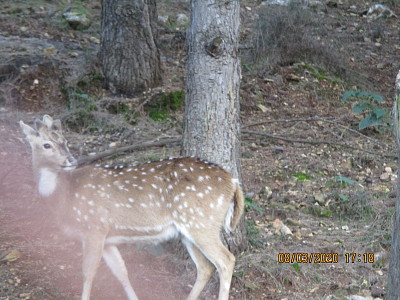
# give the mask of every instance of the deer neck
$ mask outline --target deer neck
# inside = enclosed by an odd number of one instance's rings
[[[38,189],[39,194],[43,197],[48,197],[54,194],[57,188],[58,183],[59,179],[59,174],[53,170],[48,168],[42,168],[38,169],[37,179]]]
[[[43,167],[36,168],[35,177],[38,191],[41,197],[46,198],[57,196],[58,197],[67,195],[65,194],[68,190],[68,182],[67,178],[70,172],[62,170],[55,170],[51,168]]]

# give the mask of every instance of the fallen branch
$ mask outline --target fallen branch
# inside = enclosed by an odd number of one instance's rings
[[[331,120],[323,118],[316,116],[317,117],[307,118],[285,119],[271,120],[259,122],[242,126],[242,129],[266,124],[275,123],[281,123],[302,122],[312,122],[319,121],[329,123],[358,135],[374,143],[387,148],[391,148],[388,145],[375,139],[365,135],[362,133],[347,126],[338,123],[338,120],[346,118],[348,116],[344,116],[338,119],[333,119]]]
[[[273,135],[263,132],[246,130],[242,130],[242,133],[245,134],[257,135],[269,138],[282,140],[291,143],[314,144],[324,144],[332,146],[338,146],[348,148],[354,150],[360,151],[375,155],[392,158],[397,158],[397,155],[392,153],[388,154],[383,154],[368,150],[359,148],[346,144],[347,143],[332,142],[324,140],[313,140],[295,139],[279,136]]]
[[[148,142],[140,143],[128,146],[121,147],[116,149],[112,149],[99,153],[95,155],[81,157],[78,161],[78,165],[81,166],[86,165],[98,160],[111,156],[125,152],[133,151],[137,149],[153,147],[158,147],[181,142],[181,138],[169,138],[161,141],[153,142]],[[264,132],[247,130],[242,130],[242,134],[256,135],[261,136],[268,138],[282,140],[289,143],[293,143],[312,144],[316,145],[319,144],[324,144],[332,146],[338,146],[348,148],[354,150],[360,151],[374,155],[392,158],[397,158],[397,154],[383,154],[372,151],[359,148],[344,143],[325,141],[327,140],[312,140],[296,139],[280,136],[269,134]]]
[[[161,141],[155,142],[148,142],[140,143],[128,146],[120,147],[121,148],[112,149],[99,153],[95,155],[87,156],[82,156],[78,161],[78,165],[81,166],[86,165],[98,160],[124,152],[132,151],[140,148],[157,147],[164,146],[169,144],[180,143],[182,139],[178,138],[168,138],[170,139],[165,139]]]

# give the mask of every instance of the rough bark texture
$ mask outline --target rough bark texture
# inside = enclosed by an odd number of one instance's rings
[[[221,1],[217,0],[191,0],[191,20],[187,38],[189,48],[186,79],[186,92],[182,155],[193,155],[207,159],[222,166],[240,179],[240,135],[239,112],[239,87],[241,74],[238,53],[238,38],[240,19],[239,11],[240,5],[238,0]],[[245,227],[242,221],[233,235],[225,238],[231,250],[237,252],[245,248],[247,244]]]
[[[105,79],[106,86],[115,94],[134,95],[159,84],[161,80],[161,67],[159,50],[157,44],[157,12],[155,0],[102,0],[101,42],[99,54]]]
[[[391,253],[389,268],[388,280],[387,289],[387,294],[385,299],[390,300],[400,300],[400,176],[398,176],[397,185],[397,189],[396,210],[394,219],[392,236]],[[396,79],[396,96],[394,108],[394,128],[397,140],[398,150],[398,170],[400,170],[400,72],[399,72]]]

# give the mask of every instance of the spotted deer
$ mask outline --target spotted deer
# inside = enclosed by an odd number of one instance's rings
[[[228,300],[235,257],[223,244],[220,239],[221,228],[230,233],[238,223],[243,211],[244,203],[243,195],[239,182],[219,166],[195,157],[174,158],[141,164],[121,165],[114,166],[98,164],[78,167],[77,161],[69,151],[66,140],[62,133],[61,122],[45,115],[42,120],[36,120],[32,128],[20,120],[20,126],[31,146],[33,171],[39,193],[46,201],[57,223],[64,233],[83,242],[83,283],[82,300],[90,299],[91,288],[96,271],[102,258],[123,287],[129,300],[137,299],[128,277],[128,272],[117,246],[123,243],[133,243],[139,241],[147,241],[156,243],[174,238],[181,238],[197,268],[197,276],[196,281],[187,299],[197,299],[215,269],[218,271],[220,283],[218,300]]]

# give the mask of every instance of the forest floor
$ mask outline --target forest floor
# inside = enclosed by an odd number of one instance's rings
[[[394,84],[400,65],[400,29],[398,19],[400,8],[395,1],[385,1],[395,16],[372,17],[366,13],[374,3],[354,0],[313,1],[308,8],[267,6],[263,1],[241,1],[241,36],[242,66],[241,102],[243,187],[247,197],[245,218],[250,248],[238,256],[229,299],[325,299],[346,299],[357,294],[362,299],[383,298],[387,281],[392,222],[395,207],[397,174],[396,145],[385,117],[378,117],[380,125],[359,130],[359,123],[365,114],[353,114],[353,104],[368,103],[371,109],[383,108],[389,117],[395,93]],[[163,97],[178,97],[183,89],[186,56],[184,27],[178,14],[190,15],[187,1],[159,1],[159,15],[170,19],[159,22],[161,51],[164,70],[163,85],[135,98],[112,97],[102,87],[102,78],[97,59],[101,7],[100,0],[72,1],[47,1],[3,0],[0,8],[0,299],[79,299],[82,280],[80,266],[82,255],[79,243],[65,239],[53,224],[36,193],[31,173],[30,150],[18,126],[19,119],[27,123],[47,113],[63,120],[67,137],[76,156],[99,152],[120,146],[180,136],[183,110],[169,111],[165,120],[155,121],[149,117],[151,106]],[[188,256],[168,243],[161,247],[121,246],[121,252],[128,266],[133,285],[140,299],[185,299],[195,279],[195,268]],[[93,286],[93,299],[125,299],[124,292],[103,263]],[[145,149],[111,158],[108,162],[144,161],[179,155],[179,146],[173,145]],[[92,22],[88,29],[74,31],[65,20],[62,13],[74,10],[87,15]],[[373,93],[369,99],[358,97],[343,103],[342,96],[347,91],[356,89]],[[202,294],[202,299],[216,299],[218,281],[215,275]],[[380,99],[377,95],[383,96],[383,104],[370,98]]]

